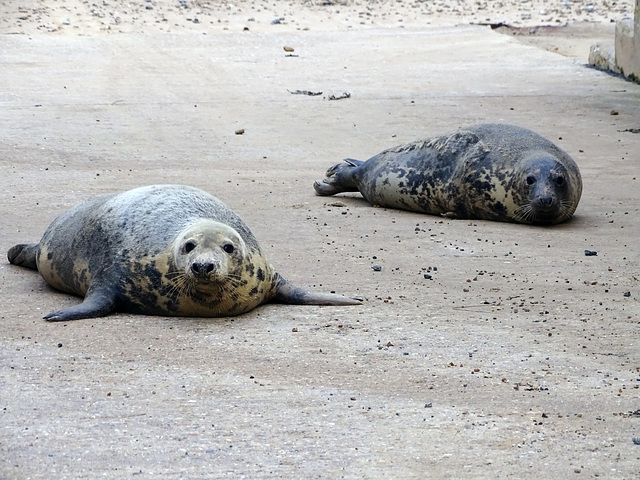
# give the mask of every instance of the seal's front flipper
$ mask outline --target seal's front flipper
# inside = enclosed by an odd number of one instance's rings
[[[276,287],[276,293],[272,300],[276,302],[288,304],[305,305],[345,306],[346,305],[362,305],[362,299],[351,298],[339,295],[308,291],[293,285],[281,277],[280,277]]]
[[[337,164],[328,169],[325,179],[314,182],[314,188],[318,196],[328,196],[343,192],[354,192],[359,191],[357,184],[357,176],[356,178],[357,167],[365,162],[353,159],[344,159],[344,163]]]
[[[10,248],[7,253],[8,260],[12,264],[33,269],[37,269],[36,258],[38,251],[38,244],[19,244]]]
[[[104,316],[114,311],[117,305],[117,300],[112,290],[106,289],[90,289],[81,304],[62,310],[50,313],[44,317],[45,320],[53,322],[66,321],[88,318],[95,318]]]

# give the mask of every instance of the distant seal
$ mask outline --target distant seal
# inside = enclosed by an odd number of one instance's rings
[[[103,316],[115,310],[152,315],[218,317],[242,314],[267,301],[311,305],[359,305],[359,300],[329,294],[308,292],[292,285],[279,275],[267,261],[256,239],[242,220],[217,198],[199,189],[177,185],[154,185],[92,199],[77,206],[60,215],[49,227],[38,244],[22,244],[12,247],[8,252],[9,263],[38,270],[47,283],[58,290],[86,297],[82,304],[48,314],[45,319],[52,321],[62,321]]]
[[[317,195],[332,195],[342,192],[358,191],[373,205],[465,219],[479,219],[530,224],[557,224],[570,218],[577,208],[582,192],[582,180],[578,167],[569,155],[548,140],[530,130],[512,125],[496,124],[483,124],[386,150],[365,162],[349,159],[328,169],[325,179],[315,182],[314,187]]]

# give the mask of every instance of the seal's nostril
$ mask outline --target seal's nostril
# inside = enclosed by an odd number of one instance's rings
[[[197,275],[203,277],[211,273],[214,269],[214,264],[211,262],[202,263],[204,262],[193,262],[190,267],[192,272]]]

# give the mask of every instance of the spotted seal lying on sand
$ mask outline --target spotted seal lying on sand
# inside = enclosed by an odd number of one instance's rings
[[[556,224],[569,219],[577,208],[582,192],[582,179],[577,165],[570,156],[547,139],[525,128],[502,124],[481,124],[439,136],[388,149],[364,162],[350,159],[331,167],[326,174],[326,178],[314,183],[316,194],[325,196],[338,193],[359,191],[370,204],[430,214],[439,214],[462,219],[479,219],[530,224]]]
[[[77,206],[60,215],[49,227],[38,244],[19,244],[7,251],[10,263],[38,270],[45,280],[56,289],[85,297],[81,304],[48,314],[45,319],[52,321],[62,321],[103,316],[115,310],[152,315],[216,317],[242,314],[267,301],[311,305],[358,305],[360,300],[329,294],[308,292],[289,283],[277,273],[267,261],[251,231],[237,215],[215,197],[199,189],[177,185],[154,185],[92,199]]]

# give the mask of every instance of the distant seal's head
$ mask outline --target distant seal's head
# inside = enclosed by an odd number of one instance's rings
[[[518,206],[513,212],[513,218],[516,222],[535,224],[556,224],[567,220],[573,215],[577,207],[582,191],[582,184],[581,177],[577,169],[569,169],[555,157],[544,151],[530,153],[521,160],[522,169],[513,176],[518,185],[512,185],[514,200]]]

